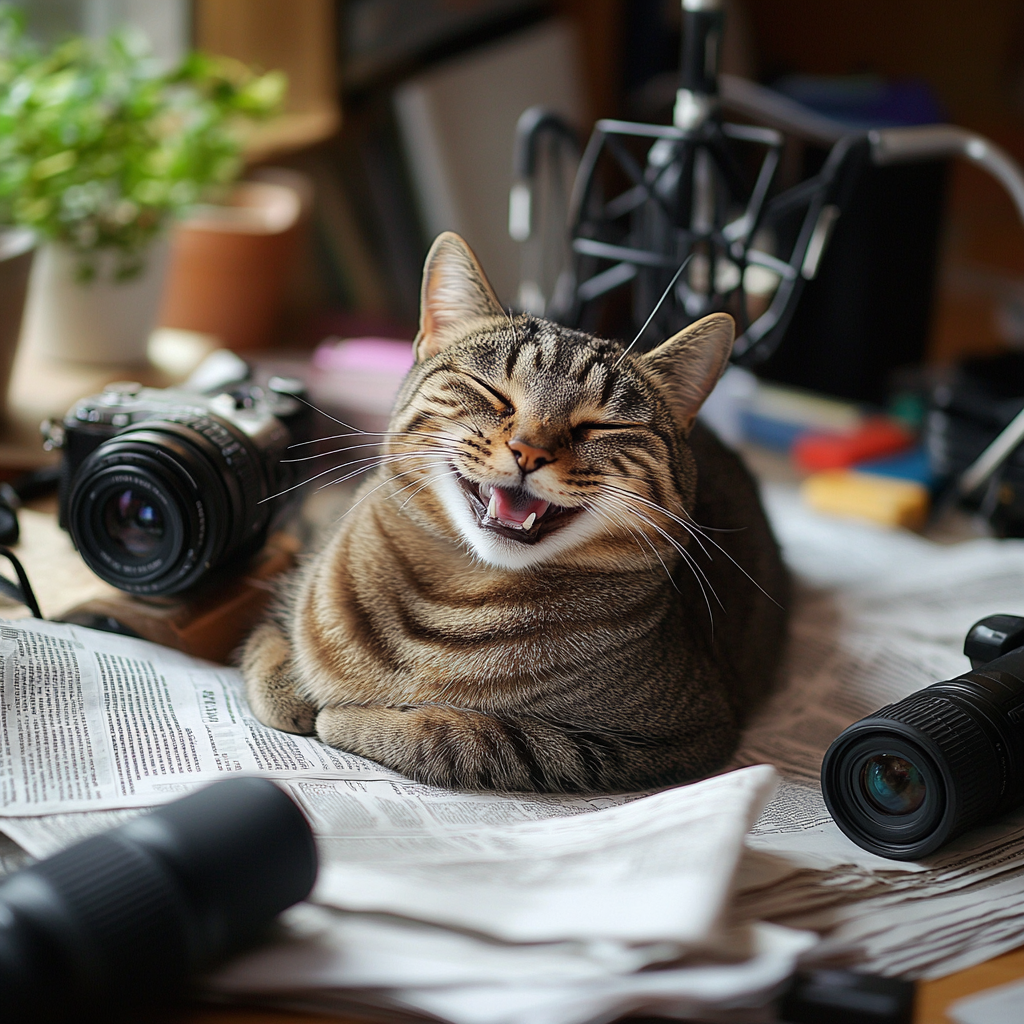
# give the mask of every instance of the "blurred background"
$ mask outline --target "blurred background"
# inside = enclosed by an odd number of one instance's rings
[[[586,134],[598,116],[670,122],[679,56],[679,0],[190,0],[23,0],[30,34],[48,42],[76,32],[99,36],[127,23],[140,26],[161,58],[171,64],[193,46],[288,74],[286,114],[259,129],[247,148],[247,178],[258,178],[270,168],[290,170],[308,205],[296,259],[271,332],[258,340],[261,346],[310,346],[328,334],[410,334],[415,325],[420,267],[430,238],[444,227],[460,231],[475,248],[504,302],[514,298],[518,261],[506,224],[513,127],[523,108],[540,101],[562,112]],[[1013,0],[910,0],[822,4],[807,0],[729,0],[722,70],[767,83],[793,83],[795,76],[840,77],[917,85],[942,118],[979,131],[1024,159],[1024,7]],[[939,282],[926,345],[929,360],[1024,345],[1024,237],[1008,198],[984,173],[959,161],[950,167],[941,237]]]
[[[261,370],[303,376],[316,402],[367,429],[381,429],[416,328],[421,267],[430,241],[442,229],[459,231],[476,251],[502,302],[523,308],[523,253],[508,232],[513,140],[521,112],[538,103],[558,113],[586,140],[599,117],[672,124],[683,17],[677,0],[18,0],[26,38],[43,51],[73,36],[100,41],[125,32],[150,53],[144,75],[175,68],[194,50],[216,56],[233,98],[216,116],[252,115],[228,170],[192,174],[190,199],[173,200],[170,172],[139,164],[166,195],[160,229],[145,227],[146,203],[116,201],[106,213],[121,253],[109,289],[80,217],[70,256],[96,281],[57,301],[61,235],[41,233],[19,342],[11,314],[0,365],[16,356],[0,445],[0,475],[54,459],[40,449],[36,425],[119,376],[161,386],[182,380],[213,350],[227,346]],[[830,243],[818,279],[809,283],[777,354],[755,371],[762,378],[849,404],[824,406],[767,390],[755,402],[750,381],[732,377],[746,428],[735,428],[735,407],[714,422],[731,441],[754,440],[789,455],[802,433],[856,435],[854,447],[835,461],[795,460],[801,473],[909,451],[897,470],[923,493],[906,524],[1024,408],[1024,229],[1009,196],[990,175],[962,159],[866,172]],[[810,0],[726,0],[721,72],[757,82],[807,110],[854,128],[950,122],[982,134],[1024,163],[1024,6],[1014,0],[911,0],[821,4]],[[31,225],[34,197],[48,182],[69,218],[90,193],[58,139],[55,150],[33,152],[13,209]],[[1019,449],[989,496],[1008,510],[999,531],[1024,533],[1024,456]],[[13,309],[29,271],[12,242],[0,256],[0,299]],[[828,151],[786,145],[779,178],[794,181],[816,169]],[[612,304],[596,328],[625,339],[636,326]],[[114,314],[138,307],[137,341],[115,339]],[[10,115],[0,128],[26,152],[39,141]],[[215,97],[193,65],[193,116]],[[121,236],[140,225],[154,237],[147,249]],[[222,142],[217,123],[198,151],[209,154]],[[113,304],[96,314],[82,305],[87,295]],[[884,410],[891,419],[878,440],[874,415]],[[7,81],[5,103],[16,102],[18,89]],[[966,378],[952,370],[982,359]],[[101,328],[79,337],[91,315]],[[121,158],[108,138],[110,167]]]

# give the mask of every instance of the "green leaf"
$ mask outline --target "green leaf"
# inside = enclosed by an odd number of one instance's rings
[[[71,150],[67,150],[54,154],[39,161],[33,166],[32,175],[35,179],[40,180],[54,176],[70,169],[77,162],[77,154]]]

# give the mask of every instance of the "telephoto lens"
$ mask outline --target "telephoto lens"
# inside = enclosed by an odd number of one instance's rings
[[[834,741],[824,757],[821,776],[823,796],[829,812],[845,834],[864,849],[887,858],[911,861],[928,855],[967,830],[1024,802],[1024,645],[1024,618],[995,614],[976,623],[967,635],[964,648],[974,667],[962,676],[930,685],[850,726]]]
[[[307,896],[316,878],[317,858],[311,830],[297,805],[271,781],[251,777],[239,777],[217,783],[108,832],[94,836],[6,878],[0,885],[0,1013],[5,1021],[58,1021],[172,995],[190,976],[251,943],[278,913]]]

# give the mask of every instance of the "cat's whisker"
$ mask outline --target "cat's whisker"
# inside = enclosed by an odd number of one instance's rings
[[[705,555],[711,560],[711,556],[699,538],[693,531],[690,524],[683,520],[661,505],[634,492],[611,485],[605,485],[617,493],[627,498],[636,500],[651,509],[664,515],[681,527],[692,537]]]
[[[290,444],[289,449],[335,440],[358,436],[369,437],[425,437],[458,444],[465,444],[463,440],[448,435],[431,433],[423,431],[394,430],[376,431],[368,431],[352,427],[350,433],[323,436]]]
[[[635,337],[620,355],[613,367],[617,367],[644,333],[667,298],[685,268],[693,257],[693,253],[690,253],[679,267],[642,327]]]
[[[259,501],[258,504],[260,504],[277,499],[297,489],[315,481],[320,478],[338,470],[340,466],[334,465],[314,475],[296,483],[282,490]]]
[[[712,527],[696,523],[680,502],[679,507],[682,515],[685,516],[692,525],[702,530],[706,531],[726,533],[734,533],[743,532],[749,528],[745,527],[727,528],[716,527]],[[614,477],[618,479],[631,480],[643,480],[643,476],[620,473],[615,473],[606,468],[602,470],[601,475],[605,477]]]
[[[781,608],[777,601],[737,562],[733,556],[704,531],[711,529],[720,532],[742,532],[746,527],[732,529],[703,527],[696,523],[685,509],[681,509],[688,520],[683,520],[664,507],[623,488],[607,485],[618,493],[633,498],[662,513],[684,529],[694,540],[709,560],[714,560],[711,554],[704,546],[702,539],[714,546],[723,554],[771,601]]]
[[[385,465],[389,465],[409,459],[414,458],[419,460],[438,459],[448,460],[448,456],[441,453],[435,453],[419,454],[412,453],[400,455],[384,456],[378,461],[352,471],[336,479],[322,484],[320,489],[337,484],[343,483],[357,476],[371,471]],[[334,467],[336,471],[340,467]]]
[[[397,479],[414,472],[420,471],[423,467],[415,467],[409,470],[389,476],[363,495],[339,517],[334,522],[339,522],[348,515],[364,501],[383,487]]]
[[[650,525],[660,535],[677,551],[687,564],[701,585],[702,592],[704,589],[702,580],[706,583],[719,606],[724,612],[725,608],[707,575],[691,553],[666,531],[642,513],[622,502],[623,506],[628,508],[631,513]]]
[[[734,557],[712,538],[702,534],[706,540],[724,554],[729,560],[750,582],[754,584],[760,592],[782,610],[783,606],[773,597],[738,563]]]
[[[684,508],[681,513],[685,516],[692,527],[702,532],[702,536],[708,531],[712,532],[727,533],[739,533],[744,532],[749,528],[745,526],[732,528],[712,527],[699,524],[687,513]]]
[[[454,469],[447,472],[430,476],[427,481],[419,488],[406,498],[398,510],[400,512],[423,490],[438,480],[450,476],[459,476],[459,471]],[[416,481],[402,488],[389,497],[395,497],[407,488],[415,485]]]
[[[688,523],[681,519],[662,507],[639,496],[634,496],[639,500],[656,508],[686,530],[707,554],[699,538],[702,538],[719,550],[734,566],[770,600],[781,609],[782,607],[736,560],[729,552],[704,532],[702,528],[696,525],[692,520]]]
[[[352,445],[298,458],[279,460],[283,464],[290,464],[313,460],[335,454],[339,454],[366,448],[375,448],[380,447],[380,442],[372,442],[364,444]],[[461,449],[454,446],[447,446],[437,445],[432,449],[438,451],[445,451],[453,455],[461,454]],[[423,444],[417,440],[392,441],[391,444]]]
[[[290,447],[297,447],[304,444],[316,443],[320,440],[329,440],[347,436],[359,435],[372,436],[381,436],[399,433],[414,433],[405,431],[367,431],[344,421],[328,413],[300,395],[290,392],[280,392],[295,399],[332,422],[336,423],[352,433],[348,435],[337,435],[333,438],[314,439],[309,441],[298,442]]]
[[[725,607],[707,576],[691,554],[674,538],[651,519],[622,500],[606,494],[607,500],[616,502],[627,511],[649,525],[671,545],[679,554],[690,568],[700,588],[708,607],[713,630],[713,614],[705,587],[705,583],[719,606],[725,611]]]
[[[366,472],[389,462],[406,458],[431,456],[446,459],[450,456],[444,452],[430,453],[400,453],[386,454],[370,457],[345,464],[351,465],[361,462],[366,462],[370,463],[356,471],[351,475],[357,475],[362,472]],[[272,495],[260,500],[259,504],[274,500],[315,481],[331,473],[338,471],[341,467],[336,464],[326,469]],[[332,482],[344,482],[340,479]]]
[[[588,506],[589,511],[604,520],[618,526],[626,531],[637,545],[651,571],[656,571],[645,550],[640,544],[640,538],[645,542],[657,558],[663,569],[669,582],[678,593],[679,588],[666,564],[655,546],[642,531],[635,530],[618,515],[610,510],[600,511],[592,506]]]
[[[503,308],[506,316],[512,329],[513,337],[514,340],[517,345],[520,344],[518,334],[510,311]]]
[[[711,560],[711,555],[703,545],[702,539],[715,546],[720,551],[764,593],[769,599],[774,601],[728,552],[704,532],[704,528],[695,523],[683,509],[689,520],[685,521],[658,504],[626,490],[612,485],[607,485],[620,494],[629,496],[658,511],[665,515],[684,529],[693,538],[704,553]]]

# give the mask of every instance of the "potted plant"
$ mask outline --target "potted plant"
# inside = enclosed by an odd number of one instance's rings
[[[286,83],[280,71],[259,75],[237,61],[193,53],[171,71],[158,71],[142,38],[123,31],[99,42],[74,37],[46,52],[35,47],[25,37],[18,11],[0,6],[0,222],[32,228],[43,241],[32,271],[24,334],[35,349],[58,358],[117,363],[141,362],[159,302],[167,251],[167,227],[177,214],[231,182],[240,171],[244,124],[278,109]]]

